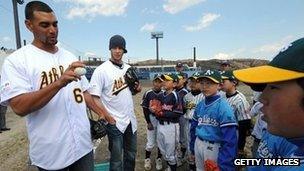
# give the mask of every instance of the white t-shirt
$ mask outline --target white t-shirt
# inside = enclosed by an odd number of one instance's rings
[[[137,129],[137,124],[136,117],[134,111],[134,106],[131,92],[128,87],[124,79],[124,76],[127,70],[130,66],[124,62],[122,68],[120,68],[112,63],[112,62],[108,60],[101,65],[96,68],[92,76],[90,81],[91,87],[88,91],[93,95],[99,96],[101,101],[104,105],[107,110],[110,114],[116,121],[116,126],[123,134],[131,121],[132,128],[133,134]]]
[[[86,112],[86,107],[82,92],[87,90],[89,86],[87,79],[83,76],[81,81],[74,81],[61,89],[57,93],[45,106],[38,110],[27,115],[26,120],[28,134],[30,145],[30,157],[33,164],[45,169],[52,170],[61,169],[70,165],[88,153],[92,150],[92,145],[90,131],[90,124]],[[10,99],[22,94],[37,91],[57,80],[70,64],[78,59],[75,56],[66,50],[59,48],[55,54],[49,53],[29,44],[16,51],[6,58],[2,68],[1,87],[1,102],[7,105]]]

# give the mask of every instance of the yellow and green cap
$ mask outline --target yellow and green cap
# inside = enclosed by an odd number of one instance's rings
[[[203,73],[199,78],[199,79],[203,78],[207,78],[218,84],[222,82],[222,80],[220,72],[216,70],[208,70],[204,72]]]
[[[173,73],[168,73],[161,75],[161,79],[165,81],[169,81],[178,82],[179,78],[178,78],[177,74]]]
[[[229,70],[231,71],[225,71],[221,72],[221,74],[222,80],[236,80],[235,76],[233,75],[233,71]]]
[[[244,69],[237,70],[233,72],[236,78],[245,83],[250,84],[264,84],[285,81],[292,80],[304,77],[304,37],[293,42],[281,50],[278,55],[275,56],[271,62],[266,65],[262,66]]]
[[[153,81],[157,79],[160,79],[158,80],[163,81],[161,77],[162,75],[159,73],[158,73],[154,75]]]

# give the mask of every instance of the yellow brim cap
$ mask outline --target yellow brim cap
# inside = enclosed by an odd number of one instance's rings
[[[165,79],[165,80],[172,81],[173,81],[173,78],[167,75],[163,75]]]
[[[304,73],[300,72],[293,71],[267,65],[263,66],[237,70],[236,69],[233,73],[237,79],[238,79],[243,82],[248,83],[258,84],[269,83],[291,80],[304,77]]]

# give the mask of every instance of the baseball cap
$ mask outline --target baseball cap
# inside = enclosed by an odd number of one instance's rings
[[[178,76],[178,80],[180,80],[184,78],[183,74],[181,73],[177,73],[176,75]]]
[[[215,70],[208,70],[204,72],[199,78],[199,79],[203,78],[207,78],[218,84],[222,82],[221,73],[220,75],[219,71]]]
[[[109,46],[109,50],[113,49],[111,48],[119,47],[123,49],[125,54],[126,52],[127,54],[126,46],[126,42],[124,38],[122,36],[118,35],[115,35],[110,38]]]
[[[163,81],[161,77],[162,75],[159,73],[158,73],[154,75],[153,81],[157,79],[160,79],[158,80]]]
[[[192,74],[193,75],[189,77],[189,79],[193,79],[197,80],[198,78],[202,76],[202,73],[200,72],[196,72]]]
[[[170,81],[177,82],[179,79],[177,75],[178,74],[172,73],[166,73],[168,74],[163,74],[161,77],[162,80],[166,81],[166,80]]]
[[[233,71],[222,71],[221,74],[222,80],[225,80],[223,79],[228,80],[236,80],[235,76],[233,75]]]
[[[278,55],[275,56],[271,62],[266,65],[262,66],[244,69],[237,70],[233,72],[236,78],[245,83],[250,84],[261,84],[272,83],[276,82],[292,80],[304,77],[304,37],[293,42],[281,50]]]
[[[183,64],[180,62],[179,61],[176,65],[176,67],[183,67]]]
[[[230,65],[229,61],[225,60],[221,62],[221,65],[226,65],[230,66]]]

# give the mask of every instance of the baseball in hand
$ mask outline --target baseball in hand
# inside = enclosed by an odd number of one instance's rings
[[[84,67],[78,67],[74,69],[74,73],[80,76],[81,76],[85,75],[87,71],[86,70]]]

